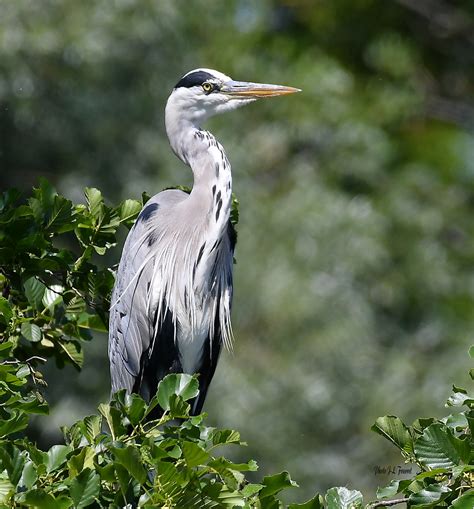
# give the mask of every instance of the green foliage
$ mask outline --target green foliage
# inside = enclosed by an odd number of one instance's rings
[[[104,330],[113,276],[109,268],[99,269],[93,262],[93,256],[102,255],[115,244],[117,230],[121,224],[131,227],[142,205],[134,200],[126,200],[117,207],[107,207],[98,189],[85,189],[86,205],[74,205],[56,192],[44,179],[29,199],[23,200],[15,190],[3,193],[0,210],[1,237],[0,251],[2,294],[0,302],[2,341],[0,347],[0,507],[74,508],[137,505],[144,507],[281,507],[276,495],[286,488],[296,486],[287,472],[265,477],[259,485],[247,481],[244,474],[258,469],[254,460],[237,464],[213,452],[227,445],[244,445],[237,431],[209,427],[204,424],[204,415],[190,418],[188,401],[198,394],[198,379],[189,375],[171,375],[161,382],[156,395],[149,404],[137,395],[119,391],[109,404],[100,404],[97,415],[90,415],[63,430],[66,445],[55,445],[43,452],[22,433],[28,425],[30,414],[46,414],[49,410],[40,390],[44,382],[37,363],[53,357],[61,368],[68,361],[80,370],[82,366],[82,341],[90,339],[90,329]],[[149,420],[150,413],[158,404],[165,412],[159,420]]]
[[[2,340],[0,348],[0,508],[15,507],[57,508],[142,507],[279,509],[285,507],[280,498],[284,491],[298,486],[286,471],[265,477],[259,482],[250,481],[249,474],[257,470],[257,464],[253,459],[238,463],[221,455],[222,451],[244,447],[238,431],[207,426],[204,415],[190,416],[190,400],[198,394],[197,377],[183,374],[168,375],[159,385],[157,393],[148,405],[140,396],[119,391],[110,402],[99,405],[97,414],[87,416],[63,430],[65,444],[57,444],[42,452],[25,434],[31,414],[46,414],[49,410],[40,390],[44,382],[37,363],[53,357],[61,368],[68,361],[79,369],[82,365],[81,342],[89,338],[88,330],[103,326],[113,277],[108,269],[99,269],[93,262],[93,257],[102,255],[115,244],[115,235],[120,224],[131,226],[141,207],[138,201],[126,200],[117,207],[106,206],[98,189],[86,189],[86,205],[74,205],[58,194],[43,180],[30,199],[23,202],[15,191],[4,193],[0,211],[1,237],[0,254],[3,295],[0,300]],[[406,462],[416,464],[420,470],[411,479],[395,480],[378,491],[378,501],[364,505],[362,492],[344,487],[332,488],[306,502],[287,505],[289,509],[357,509],[391,505],[401,501],[411,508],[451,507],[455,509],[472,509],[474,497],[474,460],[472,434],[474,427],[474,395],[455,385],[447,405],[458,410],[442,419],[417,419],[411,427],[395,416],[378,417],[372,429],[398,448]],[[158,404],[165,411],[160,419],[150,420],[151,414]]]
[[[0,190],[16,186],[27,192],[44,174],[75,203],[83,186],[99,187],[112,203],[178,183],[191,185],[193,175],[170,151],[163,120],[166,98],[181,75],[194,68],[208,65],[238,79],[289,84],[304,90],[300,95],[259,102],[204,124],[222,141],[233,167],[233,184],[242,203],[233,321],[237,355],[223,356],[205,406],[217,426],[236,427],[249,439],[249,454],[265,468],[289,468],[309,497],[315,487],[322,490],[358,477],[365,491],[374,490],[381,477],[371,475],[374,464],[394,463],[374,441],[367,444],[358,439],[359,432],[380,415],[394,413],[412,421],[416,415],[432,415],[442,389],[462,375],[468,362],[458,355],[469,343],[474,324],[473,262],[474,258],[474,140],[473,136],[474,4],[473,0],[355,0],[296,1],[120,0],[113,2],[0,0]],[[62,394],[62,373],[50,372],[50,403],[59,421],[92,409],[106,396],[106,350],[99,341],[84,345],[91,354],[82,376],[70,377],[71,394]],[[38,420],[31,432],[38,439],[53,440],[47,420]]]
[[[452,394],[447,403],[447,407],[455,407],[457,411],[441,419],[417,419],[412,426],[406,426],[398,417],[388,416],[377,419],[372,429],[386,438],[398,448],[406,462],[416,464],[420,470],[413,478],[400,481],[393,481],[386,487],[378,490],[378,498],[382,501],[394,497],[397,493],[402,495],[409,507],[427,508],[444,506],[456,508],[460,507],[472,508],[474,488],[474,443],[472,437],[474,418],[474,398],[464,389],[454,386]]]
[[[104,202],[100,191],[89,187],[85,192],[87,205],[79,204],[73,205],[71,201],[59,195],[46,180],[41,179],[39,186],[27,200],[22,199],[20,193],[14,190],[6,191],[0,198],[0,296],[0,335],[8,337],[18,358],[25,360],[31,359],[31,364],[36,365],[39,359],[45,357],[55,357],[59,365],[70,363],[79,369],[82,365],[82,342],[91,339],[91,330],[106,331],[109,296],[113,283],[113,274],[109,268],[98,268],[92,261],[94,254],[102,255],[116,243],[116,233],[121,224],[130,227],[142,204],[135,200],[126,200],[116,207],[108,207]]]

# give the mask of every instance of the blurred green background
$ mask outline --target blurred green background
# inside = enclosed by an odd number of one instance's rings
[[[112,204],[125,197],[139,198],[143,190],[153,194],[170,185],[192,185],[192,173],[170,153],[164,129],[163,112],[167,96],[182,74],[196,67],[213,67],[237,79],[285,84],[304,89],[299,95],[256,103],[207,124],[225,146],[234,170],[234,189],[241,203],[233,317],[236,341],[234,354],[223,354],[206,405],[210,423],[238,429],[249,443],[248,456],[259,460],[261,474],[288,469],[303,488],[298,498],[334,485],[345,485],[371,492],[390,478],[374,474],[374,467],[398,464],[398,456],[369,429],[376,417],[389,413],[410,420],[423,415],[440,415],[451,382],[464,382],[468,361],[466,350],[473,341],[474,310],[474,5],[473,1],[413,0],[228,0],[224,2],[205,0],[103,0],[0,0],[0,189],[15,186],[27,192],[44,175],[67,197],[82,202],[84,186],[99,187]],[[87,346],[84,372],[49,370],[49,396],[54,405],[52,416],[36,420],[35,433],[41,445],[58,439],[58,427],[92,411],[109,393],[106,337],[98,336]],[[114,258],[103,263],[116,263],[121,253],[118,245]]]

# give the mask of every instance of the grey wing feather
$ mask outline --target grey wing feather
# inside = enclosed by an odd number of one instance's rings
[[[148,350],[154,335],[153,310],[149,309],[149,295],[153,274],[153,266],[154,252],[157,248],[156,244],[150,241],[160,228],[160,218],[167,208],[186,198],[187,194],[181,191],[171,190],[162,192],[150,199],[142,210],[128,236],[124,246],[112,296],[109,327],[109,353],[112,388],[112,394],[123,387],[128,392],[132,392],[141,368],[142,354]]]

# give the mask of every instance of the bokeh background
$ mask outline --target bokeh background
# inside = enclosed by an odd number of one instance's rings
[[[474,328],[474,3],[470,0],[259,0],[109,0],[0,0],[0,189],[15,186],[27,192],[44,176],[69,198],[81,202],[85,185],[100,188],[111,203],[178,184],[192,185],[191,172],[170,152],[164,129],[163,112],[167,96],[182,74],[196,67],[214,67],[237,79],[293,85],[304,90],[300,95],[260,102],[211,121],[208,126],[225,146],[233,166],[235,191],[241,202],[233,319],[236,340],[234,354],[223,354],[206,406],[211,424],[239,429],[249,445],[247,458],[257,458],[262,474],[288,469],[301,486],[299,498],[334,485],[345,485],[371,493],[390,478],[374,474],[374,466],[397,465],[399,456],[369,429],[376,417],[390,413],[409,421],[422,415],[441,416],[451,382],[464,383]],[[84,371],[48,369],[52,416],[36,420],[35,432],[40,445],[59,439],[58,427],[93,411],[109,394],[106,337],[98,335],[87,347]],[[103,263],[116,263],[122,247],[117,245],[114,258]]]

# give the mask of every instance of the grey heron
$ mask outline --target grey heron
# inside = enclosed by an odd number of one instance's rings
[[[232,335],[230,316],[233,288],[232,278],[233,258],[236,236],[229,219],[232,201],[232,183],[231,166],[222,146],[211,133],[201,128],[202,123],[211,116],[232,110],[261,98],[295,93],[298,89],[284,86],[235,81],[218,71],[201,68],[186,73],[173,89],[166,106],[165,117],[166,130],[172,150],[194,173],[194,183],[190,195],[177,189],[161,191],[147,202],[129,233],[123,249],[112,297],[109,332],[109,352],[112,392],[122,389],[138,393],[148,401],[155,395],[159,381],[167,374],[181,372],[198,375],[200,393],[192,403],[191,414],[200,413],[223,346],[231,349]]]

